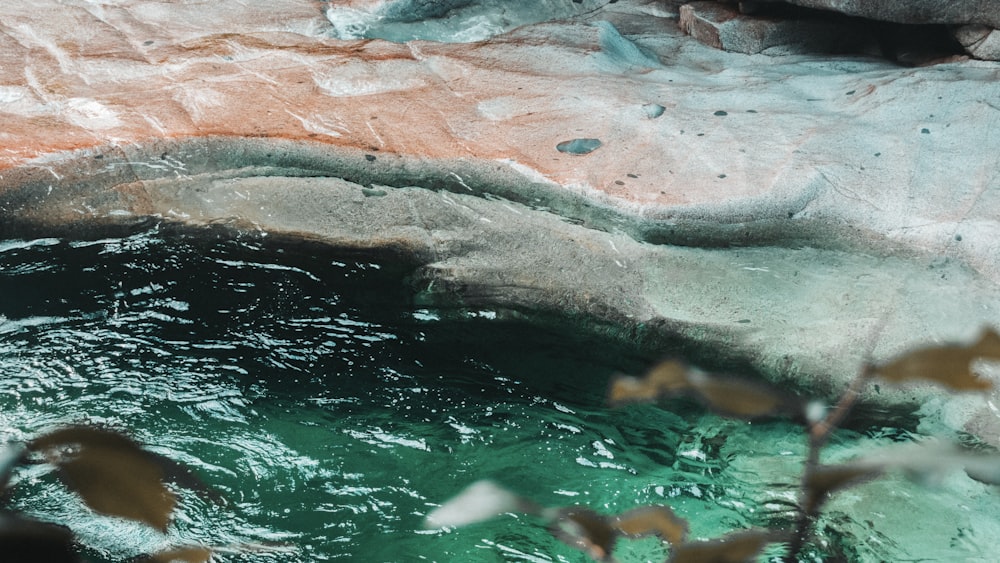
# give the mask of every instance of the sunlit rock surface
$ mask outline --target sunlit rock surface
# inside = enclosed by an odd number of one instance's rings
[[[1000,64],[972,60],[910,69],[871,57],[735,55],[712,49],[679,32],[674,2],[544,2],[564,20],[507,28],[496,14],[462,12],[488,23],[487,39],[469,44],[416,40],[405,43],[345,37],[341,5],[304,0],[186,3],[43,0],[0,4],[0,225],[5,234],[133,222],[148,215],[195,224],[222,223],[407,254],[424,264],[416,280],[420,299],[440,307],[487,306],[520,314],[564,314],[658,350],[680,350],[698,357],[748,362],[773,380],[809,382],[833,394],[868,355],[883,358],[922,342],[973,338],[983,324],[1000,325],[1000,180],[995,159],[1000,143]],[[999,444],[997,417],[979,398],[944,399],[922,388],[893,393],[884,388],[875,400],[914,401]],[[377,17],[350,29],[379,37]],[[371,14],[374,3],[353,2],[351,9]]]

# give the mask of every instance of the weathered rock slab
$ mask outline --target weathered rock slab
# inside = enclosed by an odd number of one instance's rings
[[[686,4],[679,8],[679,27],[686,33],[706,45],[729,52],[748,54],[786,55],[796,53],[829,53],[862,52],[876,43],[876,38],[857,25],[848,26],[841,22],[816,19],[788,19],[744,15],[734,5],[711,1],[700,1]]]

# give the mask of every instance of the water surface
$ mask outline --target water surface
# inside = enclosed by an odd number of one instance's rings
[[[314,246],[274,244],[260,235],[233,237],[154,228],[128,237],[81,241],[46,239],[0,241],[0,440],[21,440],[63,423],[92,422],[126,430],[151,449],[187,464],[228,501],[221,505],[182,489],[177,517],[166,535],[120,520],[94,515],[39,465],[19,473],[14,504],[37,517],[66,523],[80,536],[91,561],[116,561],[165,547],[193,542],[219,546],[266,544],[279,550],[222,552],[223,561],[583,561],[583,556],[553,539],[532,519],[512,515],[457,531],[422,531],[424,514],[474,480],[488,477],[548,505],[584,504],[602,512],[617,512],[645,503],[669,503],[691,521],[694,537],[713,537],[741,527],[789,524],[804,447],[800,428],[781,421],[753,424],[723,420],[683,402],[610,411],[601,404],[607,378],[616,371],[639,372],[650,358],[577,331],[571,323],[557,329],[505,321],[491,310],[437,311],[414,306],[405,264],[345,255]],[[995,492],[960,475],[931,493],[896,478],[861,487],[833,504],[809,555],[872,561],[910,558],[988,560],[998,533]],[[912,429],[867,422],[839,436],[830,454],[843,457],[870,446],[913,438]],[[656,560],[666,554],[653,540],[624,544],[618,553],[624,561]]]

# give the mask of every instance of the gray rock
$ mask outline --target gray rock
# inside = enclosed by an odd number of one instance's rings
[[[1000,27],[1000,0],[781,0],[787,3],[805,7],[828,10],[875,20],[913,24],[983,24],[996,28]],[[759,0],[764,3],[778,0]]]
[[[771,54],[858,52],[868,50],[877,50],[875,37],[864,27],[842,20],[837,21],[816,19],[785,19],[744,15],[731,5],[701,0],[680,7],[679,24],[684,31],[704,44],[730,52],[749,54],[767,53]]]
[[[970,55],[978,59],[985,60],[1000,61],[1000,31],[981,25],[966,25],[953,30],[955,37]]]

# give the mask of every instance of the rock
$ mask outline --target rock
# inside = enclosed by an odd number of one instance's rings
[[[365,11],[390,21],[411,22],[440,17],[455,9],[473,4],[475,0],[349,0],[341,3],[341,7]]]
[[[653,353],[673,352],[706,362],[750,365],[769,379],[835,394],[865,358],[886,358],[918,343],[971,339],[983,324],[1000,325],[1000,187],[993,148],[1000,144],[1000,65],[978,60],[907,69],[878,60],[844,57],[739,55],[710,49],[682,34],[660,1],[622,0],[576,19],[525,26],[471,45],[419,41],[341,40],[314,0],[247,0],[241,3],[164,4],[141,0],[99,4],[84,0],[0,4],[0,110],[0,235],[85,233],[159,218],[194,225],[221,223],[364,249],[385,248],[419,261],[418,299],[444,307],[488,306],[539,320],[561,314],[612,337],[629,338]],[[995,437],[998,424],[981,400],[961,396],[936,404],[952,425]],[[930,389],[883,390],[871,400],[908,405],[941,397]],[[582,156],[558,151],[559,142],[599,138],[601,148]]]
[[[1000,61],[1000,31],[981,25],[960,26],[954,31],[955,38],[959,41],[969,54],[978,59],[996,61]]]
[[[909,66],[919,66],[960,60],[962,56],[950,31],[943,26],[898,24],[851,18],[832,12],[783,6],[778,8],[771,4],[754,4],[751,10],[742,2],[739,10],[733,5],[710,1],[685,4],[679,10],[679,26],[687,33],[709,46],[736,53],[777,55],[800,54],[859,54],[882,57]]]
[[[564,153],[580,155],[587,154],[599,148],[602,144],[599,139],[584,138],[580,138],[562,142],[556,145],[557,150]]]
[[[833,53],[858,52],[877,50],[877,41],[869,29],[855,21],[808,18],[785,19],[777,17],[761,17],[744,15],[732,5],[710,1],[699,1],[680,6],[679,19],[680,28],[699,41],[712,47],[735,53],[754,54]]]
[[[996,28],[1000,27],[1000,0],[909,0],[905,1],[893,0],[756,0],[761,3],[779,1],[805,7],[827,10],[874,20],[911,24],[981,24]]]
[[[595,13],[607,0],[541,0],[533,2],[511,2],[503,0],[349,0],[345,2],[332,2],[327,4],[326,15],[334,29],[333,36],[342,39],[378,38],[401,42],[416,40],[427,40],[441,42],[471,42],[484,40],[521,26],[548,20],[569,18],[579,14]]]

